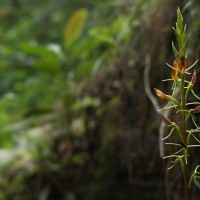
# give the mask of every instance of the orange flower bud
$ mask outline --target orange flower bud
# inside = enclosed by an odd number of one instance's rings
[[[171,75],[172,79],[173,79],[177,78],[178,74],[178,63],[175,59],[173,62],[173,67],[176,69],[172,69]]]
[[[189,84],[192,86],[194,86],[194,85],[196,81],[196,70],[194,70],[191,81]]]
[[[162,115],[162,119],[166,124],[170,126],[171,125],[174,123],[170,121],[169,118],[168,118],[162,114],[160,115]]]
[[[180,57],[179,61],[178,59],[178,64],[179,70],[183,72],[187,69],[188,63],[187,59],[186,58],[182,56],[183,57]]]
[[[172,97],[163,93],[163,92],[155,88],[154,89],[155,91],[157,96],[161,98],[161,99],[170,100]]]
[[[200,113],[200,105],[195,108],[193,109],[190,109],[190,112],[195,113]]]

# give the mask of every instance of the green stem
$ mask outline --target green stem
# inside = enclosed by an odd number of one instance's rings
[[[185,153],[185,159],[183,173],[184,184],[185,192],[185,200],[191,200],[190,193],[189,185],[188,172],[187,155],[187,148],[186,146]],[[186,73],[182,72],[181,77],[181,104],[182,110],[186,110],[186,96],[184,87],[185,85],[185,74]],[[184,112],[182,112],[182,116],[183,126],[182,132],[184,145],[188,144],[187,143],[187,134],[186,129],[187,131],[186,117],[186,113]]]
[[[186,110],[186,98],[184,86],[185,86],[185,75],[182,71],[181,78],[181,105],[182,109],[181,107],[182,110]],[[186,142],[186,135],[187,137],[186,132],[186,125],[185,116],[185,112],[182,112],[183,128],[183,130],[182,130],[184,142]]]

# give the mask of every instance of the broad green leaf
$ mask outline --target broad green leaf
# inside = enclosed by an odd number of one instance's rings
[[[65,41],[68,46],[69,46],[78,39],[84,27],[87,17],[88,13],[86,9],[80,9],[74,13],[73,14],[69,19],[67,24],[66,25],[64,33]]]
[[[90,37],[95,38],[95,40],[99,42],[99,43],[112,44],[110,45],[114,44],[113,36],[112,35],[109,27],[103,26],[101,27],[97,27],[90,29],[88,33]]]
[[[37,70],[47,72],[55,72],[59,71],[60,67],[60,62],[55,56],[51,58],[38,59],[40,60],[35,61],[34,66]]]

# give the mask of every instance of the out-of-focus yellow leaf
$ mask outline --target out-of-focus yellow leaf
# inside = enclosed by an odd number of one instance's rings
[[[65,41],[68,46],[74,42],[80,35],[82,31],[86,21],[88,12],[87,11],[86,9],[80,9],[74,13],[73,14],[69,19],[67,24],[66,25],[64,34],[65,38]]]

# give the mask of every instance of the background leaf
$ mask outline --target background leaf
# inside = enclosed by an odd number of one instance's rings
[[[65,41],[68,46],[69,46],[78,39],[83,29],[86,22],[87,17],[88,13],[86,9],[81,9],[77,11],[73,13],[73,14],[69,19],[65,29]]]

